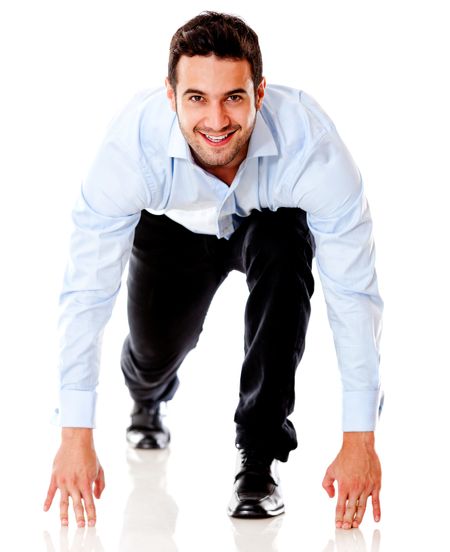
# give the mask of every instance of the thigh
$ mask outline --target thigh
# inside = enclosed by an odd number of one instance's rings
[[[165,357],[187,351],[194,346],[202,329],[205,316],[215,292],[225,277],[223,272],[209,253],[208,242],[215,237],[193,233],[163,215],[152,215],[144,211],[136,230],[130,261],[128,279],[128,315],[131,347],[136,355]]]
[[[260,262],[265,263],[271,261],[281,264],[294,265],[310,281],[312,277],[311,270],[314,248],[314,241],[307,224],[305,212],[298,208],[281,208],[276,211],[265,209],[261,211],[254,211],[244,220],[230,240],[230,256],[234,268],[248,275],[249,269],[254,268],[262,269]]]

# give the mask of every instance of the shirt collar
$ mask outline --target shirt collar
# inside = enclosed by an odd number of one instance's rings
[[[247,155],[247,159],[251,158],[269,156],[278,156],[278,149],[272,134],[270,130],[259,111],[258,112],[256,118],[255,126],[251,136]],[[168,147],[168,157],[187,159],[193,161],[189,147],[180,129],[177,118],[175,117],[170,133]]]
[[[178,121],[178,118],[175,116],[173,120],[172,128],[171,128],[168,145],[168,156],[175,158],[191,159],[190,151],[187,143],[184,137],[181,132]]]
[[[270,156],[278,156],[278,149],[272,134],[270,130],[259,111],[257,113],[255,126],[250,140],[247,158]]]

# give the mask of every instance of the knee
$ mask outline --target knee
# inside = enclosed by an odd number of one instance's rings
[[[314,288],[312,273],[313,243],[309,230],[297,225],[273,224],[269,221],[263,224],[253,225],[247,233],[243,249],[243,260],[247,277],[251,279],[258,278],[263,274],[270,275],[271,278],[288,278],[292,276],[303,280],[311,296]]]
[[[157,376],[177,369],[187,354],[191,350],[196,346],[198,339],[185,340],[164,338],[158,339],[142,339],[135,336],[129,335],[124,343],[122,351],[122,364],[127,365],[135,371],[151,372]]]

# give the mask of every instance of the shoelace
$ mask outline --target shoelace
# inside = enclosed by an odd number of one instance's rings
[[[160,416],[159,405],[149,408],[143,407],[139,407],[134,410],[131,416],[132,418],[133,426],[147,428],[153,428],[157,429],[160,425]]]
[[[253,451],[242,451],[241,452],[242,463],[241,461],[242,469],[236,474],[235,481],[244,475],[252,475],[260,477],[268,477],[274,485],[278,485],[271,476],[270,468],[273,459],[269,457],[260,454]]]

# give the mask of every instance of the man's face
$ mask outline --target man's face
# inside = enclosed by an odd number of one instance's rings
[[[247,60],[238,60],[222,59],[212,56],[181,57],[177,65],[177,84],[175,92],[166,79],[167,94],[173,110],[177,113],[180,128],[191,149],[196,162],[205,169],[212,172],[219,168],[235,171],[247,154],[249,140],[255,124],[256,112],[261,106],[264,94],[265,80],[261,82],[255,97],[250,65]]]

